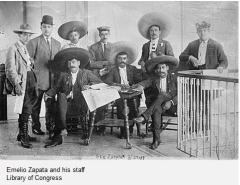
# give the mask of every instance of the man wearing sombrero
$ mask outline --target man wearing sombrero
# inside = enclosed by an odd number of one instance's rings
[[[70,48],[73,47],[77,47],[87,49],[80,45],[80,44],[79,40],[85,36],[87,32],[87,24],[83,22],[79,21],[71,21],[66,23],[65,23],[59,27],[58,32],[59,36],[64,39],[66,40],[70,40],[70,43],[63,46],[62,49]]]
[[[197,35],[198,33],[199,39],[195,40],[188,44],[187,48],[183,51],[179,57],[180,61],[186,62],[188,66],[188,69],[192,70],[205,69],[217,69],[217,71],[221,73],[224,69],[226,69],[228,65],[228,61],[226,56],[220,43],[209,38],[210,30],[210,24],[204,21],[200,23],[196,23]]]
[[[142,50],[142,54],[141,58],[138,63],[143,68],[141,69],[145,70],[144,65],[146,61],[157,56],[167,55],[170,56],[174,56],[173,50],[169,41],[163,40],[165,38],[169,35],[172,30],[172,23],[171,21],[166,15],[159,12],[151,12],[153,13],[144,14],[146,15],[142,16],[138,22],[138,29],[141,35],[145,38],[149,40],[148,42],[143,45]]]
[[[19,129],[19,133],[17,137],[17,141],[21,141],[21,145],[25,148],[29,148],[33,146],[29,141],[36,141],[36,137],[30,137],[28,134],[28,119],[32,112],[33,105],[37,97],[36,78],[32,67],[34,63],[33,59],[29,55],[26,46],[30,39],[33,33],[29,24],[22,24],[18,30],[12,31],[19,35],[19,41],[9,48],[6,59],[6,75],[8,79],[12,85],[14,89],[14,93],[18,96],[25,96],[22,105],[22,110],[19,114],[18,125]]]
[[[143,45],[142,50],[142,55],[138,63],[141,67],[143,74],[144,79],[147,79],[149,77],[146,73],[145,67],[145,63],[150,59],[154,58],[157,56],[167,55],[170,56],[174,56],[173,50],[169,41],[163,40],[165,38],[171,33],[172,29],[172,23],[171,21],[166,15],[159,12],[152,12],[142,16],[138,22],[138,29],[141,35],[145,38],[149,40],[148,42]],[[146,98],[145,102],[147,107],[151,105],[152,88],[150,87],[143,90]]]
[[[51,142],[45,145],[45,147],[53,147],[62,144],[62,135],[67,134],[66,127],[67,102],[70,101],[75,105],[76,110],[84,115],[87,114],[87,106],[84,99],[81,91],[88,89],[90,85],[99,83],[103,82],[90,71],[83,68],[88,64],[89,60],[89,53],[85,49],[79,48],[69,48],[59,51],[54,58],[54,62],[56,67],[61,71],[63,71],[56,85],[46,92],[45,102],[47,102],[48,98],[53,98],[58,93],[57,108],[58,113],[57,119],[55,123],[55,128],[54,135]]]
[[[61,48],[61,44],[51,36],[53,28],[53,17],[49,15],[44,15],[42,18],[41,27],[40,27],[42,34],[34,39],[30,40],[27,46],[29,53],[30,57],[34,59],[35,62],[34,69],[37,79],[38,93],[38,97],[34,104],[32,114],[32,122],[33,120],[32,129],[33,134],[42,135],[46,134],[41,130],[41,125],[39,117],[43,95],[51,86],[52,79],[52,75],[48,67],[48,62],[53,59],[55,55]],[[46,112],[45,116],[46,124],[46,130],[51,130],[52,126],[53,128],[52,116],[50,113],[51,105],[46,107]]]
[[[146,123],[152,116],[153,141],[151,145],[151,149],[157,149],[161,142],[160,138],[161,118],[163,112],[176,113],[177,107],[177,80],[176,76],[170,73],[169,70],[173,70],[177,67],[179,63],[177,59],[171,56],[161,56],[148,60],[145,65],[146,69],[146,73],[153,74],[155,75],[137,84],[137,90],[142,91],[146,88],[152,86],[152,95],[151,104],[144,113],[142,113],[140,117],[134,119],[135,122],[140,123]]]
[[[109,56],[109,62],[113,65],[115,65],[115,67],[111,69],[104,82],[110,85],[114,85],[119,86],[122,88],[128,88],[132,85],[137,83],[141,81],[142,79],[140,71],[134,66],[131,65],[136,59],[138,55],[138,49],[133,43],[125,41],[120,41],[111,45],[111,50]],[[129,120],[131,120],[136,117],[137,117],[137,112],[136,112],[133,99],[128,99],[127,104],[129,108]],[[123,106],[123,101],[122,99],[118,99],[117,101],[116,99],[117,111],[117,115],[118,119],[124,119]],[[138,123],[137,128],[137,134],[139,137],[143,137],[140,132],[141,131]],[[125,133],[123,128],[121,128],[120,138],[124,138],[125,136],[124,132]],[[130,134],[130,138],[132,136],[133,132],[133,128],[134,124],[129,127]],[[137,97],[137,108],[139,107],[140,103],[140,99],[141,95]]]

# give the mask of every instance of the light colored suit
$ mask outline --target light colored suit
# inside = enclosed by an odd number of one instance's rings
[[[107,63],[107,58],[109,54],[110,50],[111,43],[108,42],[106,46],[106,51],[104,52],[100,41],[90,46],[89,50],[90,56],[90,68],[93,73],[94,74],[99,77],[100,77],[99,72],[99,70],[103,68]]]
[[[25,91],[26,87],[27,73],[27,59],[25,54],[18,42],[17,42],[9,48],[7,54],[5,66],[6,66],[6,75],[9,80],[14,87],[18,84],[21,84],[22,90],[23,91]]]
[[[50,83],[50,74],[48,66],[48,62],[49,60],[53,60],[55,55],[60,51],[61,47],[61,46],[60,42],[59,42],[53,38],[51,38],[51,53],[50,51],[46,41],[43,35],[41,35],[29,41],[27,47],[30,57],[34,59],[34,69],[37,79],[38,88],[41,90],[45,91],[49,89],[51,84]]]

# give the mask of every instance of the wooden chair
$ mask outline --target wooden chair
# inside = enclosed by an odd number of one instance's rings
[[[161,133],[164,130],[168,130],[177,131],[177,124],[178,126],[177,122],[173,122],[172,120],[177,118],[177,114],[162,113],[164,114],[162,114],[162,118]],[[151,129],[152,120],[149,120],[146,124],[146,136],[148,133],[152,128]],[[167,121],[164,121],[164,118],[167,118]],[[169,126],[173,126],[171,128],[167,127]]]

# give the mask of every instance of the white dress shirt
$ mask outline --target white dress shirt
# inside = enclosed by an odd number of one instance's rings
[[[47,44],[49,41],[49,46],[51,50],[51,37],[50,35],[47,39],[47,37],[43,35],[44,38]]]
[[[121,84],[128,85],[129,85],[129,83],[127,79],[127,76],[126,65],[125,68],[123,68],[119,67],[119,71],[121,79]]]
[[[167,83],[166,79],[168,78],[159,78],[157,82],[157,87],[160,93],[161,92],[166,92],[167,90]]]
[[[198,63],[199,61],[198,65],[200,65],[200,66],[205,64],[206,53],[207,51],[207,46],[208,40],[204,41],[199,41],[201,42],[199,47],[198,54]]]
[[[79,69],[76,73],[72,73],[71,71],[72,79],[72,85],[74,85],[76,81],[77,75],[79,71]],[[71,98],[72,100],[73,98],[73,92],[72,90],[69,94],[69,95]]]
[[[72,73],[71,71],[72,79],[72,85],[74,85],[76,81],[77,76],[79,69],[76,73]]]
[[[147,59],[151,59],[150,54],[152,52],[156,52],[157,47],[159,39],[159,36],[157,39],[153,40],[150,41],[149,55],[149,58]]]
[[[76,44],[75,44],[71,42],[70,43],[63,46],[62,49],[73,48],[80,48],[87,49],[85,47],[81,46],[80,42],[79,42]]]
[[[107,43],[103,43],[101,41],[102,49],[103,49],[103,52],[105,51],[105,47],[106,47]],[[104,46],[105,46],[105,47]]]

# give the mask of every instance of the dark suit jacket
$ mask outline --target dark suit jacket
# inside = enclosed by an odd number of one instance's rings
[[[48,90],[50,87],[50,74],[48,66],[48,61],[53,59],[56,54],[61,49],[61,45],[60,42],[59,42],[53,38],[51,38],[51,53],[50,53],[46,40],[45,40],[43,35],[41,35],[29,41],[29,44],[28,42],[27,47],[30,57],[34,59],[34,71],[36,75],[37,79],[38,88],[41,90]]]
[[[50,89],[48,90],[46,94],[52,97],[53,97],[58,93],[60,92],[65,94],[68,95],[73,89],[73,99],[78,110],[82,110],[80,109],[85,105],[85,101],[84,99],[81,91],[82,91],[84,85],[90,85],[100,83],[102,82],[99,78],[92,74],[92,72],[88,70],[83,69],[79,69],[79,72],[78,72],[76,81],[71,90],[71,74],[70,72],[66,73],[66,72],[61,74],[59,79],[56,85]]]
[[[209,38],[207,46],[206,58],[205,59],[206,69],[215,69],[219,66],[222,66],[223,68],[227,68],[228,64],[228,61],[226,56],[220,43]],[[188,44],[187,48],[183,51],[179,57],[180,61],[187,62],[188,62],[189,56],[191,55],[197,58],[198,58],[198,52],[200,44],[200,43],[199,39]],[[193,69],[191,70],[197,69],[191,64],[193,63],[187,63],[189,64],[188,69]]]
[[[165,55],[174,56],[173,50],[171,46],[170,42],[160,39],[159,38],[158,44],[156,49],[156,53],[159,57],[160,56],[160,52]],[[149,57],[150,45],[150,41],[146,43],[145,43],[142,48],[142,55],[138,63],[139,65],[141,61],[147,62],[145,61],[147,61]]]
[[[102,61],[107,61],[107,56],[109,55],[111,43],[107,43],[106,48],[105,54],[103,51],[102,46],[100,41],[90,46],[89,50],[90,56],[90,68],[95,75],[98,76],[99,76],[99,70],[103,68],[104,66],[104,62]]]
[[[129,84],[130,86],[139,82],[143,79],[142,78],[140,72],[142,72],[135,67],[136,66],[128,65],[127,63],[126,68],[127,74],[127,78],[129,82]],[[118,66],[117,66],[113,68],[112,68],[108,74],[105,80],[103,81],[106,83],[110,85],[114,85],[112,84],[115,83],[121,84],[121,79]]]
[[[173,74],[169,73],[168,72],[167,79],[167,92],[166,92],[169,96],[172,101],[174,102],[174,105],[177,105],[177,76]],[[157,78],[156,76],[152,76],[146,80],[143,81],[138,84],[142,85],[144,88],[151,87],[151,93],[149,94],[148,101],[150,101],[151,102],[146,102],[146,104],[149,103],[151,104],[157,97],[159,93],[157,86]]]

